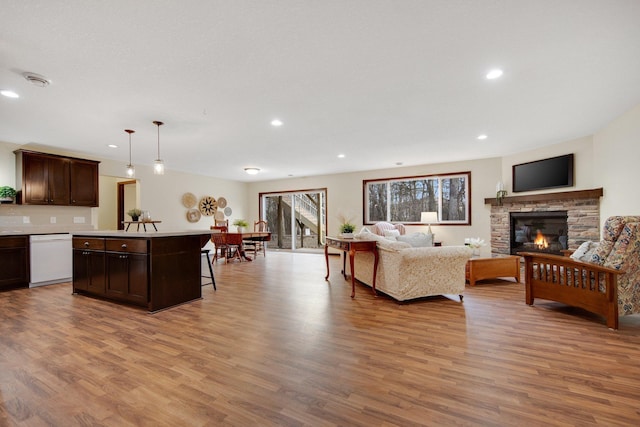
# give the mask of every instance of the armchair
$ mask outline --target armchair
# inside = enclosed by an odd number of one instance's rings
[[[603,238],[587,262],[572,259],[568,257],[528,252],[519,253],[525,260],[526,304],[533,305],[535,298],[547,299],[582,308],[605,317],[607,326],[617,330],[619,316],[640,313],[640,216],[613,216],[606,220],[603,232]]]

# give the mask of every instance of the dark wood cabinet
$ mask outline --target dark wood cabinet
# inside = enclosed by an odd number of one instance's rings
[[[2,236],[0,239],[0,260],[2,260],[0,271],[0,290],[29,287],[29,240],[28,236]]]
[[[25,153],[23,160],[22,203],[29,204],[39,204],[68,205],[70,198],[70,189],[69,160],[64,158],[50,156],[37,154]]]
[[[94,207],[98,206],[98,163],[93,161],[73,159],[70,162],[70,195],[71,205],[76,206],[87,206]]]
[[[73,242],[74,253],[73,262],[73,286],[74,292],[86,293],[97,296],[147,307],[149,298],[149,270],[148,241],[144,239],[114,239],[104,238],[74,237]]]
[[[23,204],[42,205],[85,206],[94,207],[98,206],[98,168],[99,162],[89,160],[79,159],[22,150],[17,150],[16,155],[16,167],[18,174],[20,196],[18,202]]]
[[[73,284],[74,292],[79,290],[98,295],[104,294],[105,290],[105,266],[104,239],[73,239]]]
[[[148,275],[148,249],[146,240],[120,239],[107,239],[106,244],[107,248],[106,257],[106,286],[105,295],[111,298],[119,299],[147,307],[149,289]]]
[[[100,298],[144,307],[151,312],[157,311],[193,300],[201,298],[201,248],[210,238],[210,233],[205,232],[165,233],[132,233],[112,232],[88,232],[88,234],[75,234],[73,240],[74,254],[73,287],[74,293],[90,295]]]

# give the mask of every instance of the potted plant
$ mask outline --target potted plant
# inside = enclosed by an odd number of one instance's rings
[[[352,238],[354,232],[356,228],[352,221],[353,215],[340,212],[337,216],[340,223],[339,229],[340,233],[340,237],[347,238]]]
[[[9,186],[4,186],[0,187],[0,203],[13,203],[14,199],[16,195],[16,190]]]
[[[340,230],[342,237],[347,238],[351,238],[353,237],[353,233],[355,230],[355,225],[349,222],[344,223],[340,225]]]
[[[237,227],[237,231],[238,233],[242,233],[244,228],[248,227],[249,224],[244,220],[242,219],[238,219],[233,222],[233,225]]]
[[[132,208],[134,209],[130,209],[127,213],[132,219],[132,221],[136,222],[139,218],[142,213],[142,211],[141,210],[137,208]]]

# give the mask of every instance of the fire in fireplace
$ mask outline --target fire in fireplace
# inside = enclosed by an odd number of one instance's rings
[[[524,251],[535,252],[541,252],[555,254],[561,254],[563,249],[567,249],[568,238],[567,233],[567,211],[540,211],[538,212],[514,212],[510,213],[510,253],[513,254]]]

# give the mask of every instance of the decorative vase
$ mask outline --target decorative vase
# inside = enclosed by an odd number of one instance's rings
[[[243,233],[244,228],[240,226],[238,226],[237,229],[237,233]]]
[[[138,216],[133,216],[131,217],[133,222],[138,222],[139,218]]]

